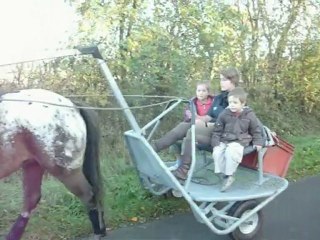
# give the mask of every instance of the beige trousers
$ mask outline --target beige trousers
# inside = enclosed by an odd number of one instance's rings
[[[219,146],[214,147],[212,156],[213,156],[214,163],[215,167],[215,173],[224,173],[225,175],[229,175],[229,176],[234,174],[239,164],[242,160],[244,147],[240,144],[236,142],[226,143],[228,144],[224,143],[221,142]]]

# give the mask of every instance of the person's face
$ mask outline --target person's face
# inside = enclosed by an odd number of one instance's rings
[[[235,86],[230,80],[226,78],[221,74],[220,77],[220,83],[221,91],[230,91],[235,88]]]
[[[245,104],[246,103],[241,103],[240,99],[233,96],[229,96],[231,97],[228,97],[229,108],[231,112],[241,112]]]
[[[208,98],[209,92],[206,86],[207,85],[201,84],[197,86],[196,93],[197,98],[201,101],[206,100]]]

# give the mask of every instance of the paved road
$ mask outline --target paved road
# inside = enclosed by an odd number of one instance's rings
[[[320,176],[315,176],[306,178],[294,183],[290,183],[289,188],[263,209],[264,217],[263,232],[261,240],[320,240],[320,223],[319,219],[320,215]],[[148,223],[119,229],[109,232],[109,235],[104,239],[109,240],[194,240],[198,239],[213,240],[229,240],[229,236],[219,236],[213,233],[204,225],[197,222],[191,213],[187,213],[165,218]]]

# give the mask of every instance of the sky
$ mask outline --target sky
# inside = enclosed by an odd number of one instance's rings
[[[1,33],[0,42],[0,64],[5,62],[18,61],[20,57],[28,58],[38,54],[39,52],[52,51],[58,48],[63,48],[68,39],[69,36],[76,31],[76,15],[70,4],[62,0],[0,0],[0,29]]]

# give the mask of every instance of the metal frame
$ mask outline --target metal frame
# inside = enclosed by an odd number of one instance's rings
[[[169,170],[167,166],[160,158],[143,135],[148,128],[155,126],[148,137],[149,141],[155,129],[159,125],[160,119],[174,109],[183,100],[179,100],[142,128],[140,128],[121,93],[105,61],[101,59],[97,58],[101,70],[113,92],[120,106],[124,109],[124,113],[128,121],[132,128],[132,130],[125,133],[126,142],[131,156],[136,165],[139,176],[146,183],[144,186],[153,193],[159,195],[163,194],[168,189],[174,189],[180,191],[182,195],[189,204],[197,220],[205,224],[215,233],[221,235],[230,233],[259,211],[279,194],[287,188],[288,182],[284,179],[278,179],[282,183],[279,188],[259,195],[250,196],[250,194],[245,198],[241,196],[228,197],[217,199],[213,197],[207,201],[197,201],[197,196],[192,193],[191,184],[192,174],[195,168],[196,162],[195,129],[194,123],[191,128],[192,134],[192,164],[186,181],[183,186],[173,175]],[[241,201],[249,198],[254,199],[258,198],[262,201],[246,215],[240,218],[236,218],[228,215],[228,211],[234,205],[236,201]],[[275,177],[268,174],[264,179],[263,166],[263,156],[266,150],[259,151],[258,171],[258,185],[263,186],[265,179],[270,179]],[[219,209],[215,207],[218,202],[226,202],[225,208]],[[155,186],[160,186],[160,190],[156,191]],[[153,177],[157,178],[153,183]]]

